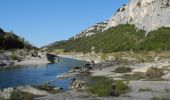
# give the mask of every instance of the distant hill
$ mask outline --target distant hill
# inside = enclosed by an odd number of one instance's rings
[[[66,44],[64,43],[68,41],[64,40],[61,40],[63,41],[58,41],[47,45],[40,48],[43,50],[51,51],[55,50],[57,46],[62,45]]]
[[[4,32],[3,29],[0,28],[0,50],[4,50],[15,49],[21,49],[26,48],[27,49],[36,48],[33,46],[28,42],[24,40],[25,39],[18,36],[12,32]]]

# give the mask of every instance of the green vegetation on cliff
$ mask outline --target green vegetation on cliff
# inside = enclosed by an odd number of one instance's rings
[[[21,49],[26,48],[27,49],[36,48],[34,47],[28,42],[24,40],[25,39],[18,36],[12,32],[4,32],[1,28],[0,30],[0,50],[4,50],[15,49]]]
[[[170,50],[170,28],[167,28],[163,27],[151,32],[146,36],[145,35],[146,32],[143,30],[137,30],[134,25],[124,24],[126,25],[120,25],[114,28],[111,28],[103,32],[98,32],[98,33],[88,37],[84,37],[76,39],[71,39],[67,41],[63,41],[56,44],[48,47],[48,50],[52,51],[56,49],[62,49],[66,52],[71,52],[69,51],[78,52],[91,52],[91,51],[108,53],[120,51],[127,51],[131,50],[135,51],[139,51],[143,50],[147,51],[162,50]]]

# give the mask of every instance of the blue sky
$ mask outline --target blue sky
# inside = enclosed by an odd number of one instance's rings
[[[71,37],[90,26],[96,23],[109,19],[120,6],[128,2],[128,0],[0,0],[0,27],[4,29],[6,31],[12,31],[18,35],[25,38],[27,40],[34,45],[39,46],[37,47],[43,46],[50,43],[61,40],[65,40]]]

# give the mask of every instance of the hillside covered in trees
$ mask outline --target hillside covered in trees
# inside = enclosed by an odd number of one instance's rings
[[[26,48],[27,49],[36,48],[33,46],[28,42],[24,40],[25,39],[18,36],[12,32],[7,32],[3,31],[0,27],[0,50],[4,50],[15,49],[21,49]]]
[[[48,48],[49,51],[52,51],[56,49],[62,49],[66,52],[84,52],[84,53],[93,51],[97,52],[101,52],[108,53],[120,51],[126,51],[130,50],[137,51],[144,50],[148,51],[161,50],[170,50],[170,28],[162,27],[157,30],[149,32],[147,36],[145,36],[146,31],[136,29],[134,25],[124,24],[126,25],[120,25],[116,27],[109,28],[109,29],[103,32],[99,32],[91,36],[87,37],[83,37],[75,39],[71,39],[67,41],[62,42],[58,42],[58,43],[54,45],[50,45]]]

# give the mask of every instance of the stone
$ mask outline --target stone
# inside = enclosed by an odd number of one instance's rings
[[[8,56],[3,53],[0,53],[0,61],[7,60],[9,60]]]
[[[3,63],[5,62],[0,61],[0,66],[6,66],[8,64]]]
[[[170,72],[165,75],[161,77],[164,79],[168,79],[169,81],[170,77]]]
[[[70,87],[69,85],[70,89],[85,89],[87,87],[87,83],[83,81],[79,80],[76,80],[74,77],[72,80],[71,78]]]
[[[5,99],[9,99],[11,95],[11,94],[14,90],[14,89],[10,87],[11,88],[6,88],[2,91],[4,92],[1,92],[1,97],[3,97]]]
[[[55,87],[54,90],[61,90],[63,89],[59,87]]]
[[[0,96],[1,98],[2,91],[0,89]]]
[[[18,87],[17,88],[17,89],[23,92],[34,94],[34,95],[39,96],[49,95],[49,93],[48,92],[43,90],[39,90],[30,86],[20,86]]]

